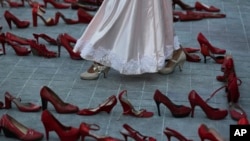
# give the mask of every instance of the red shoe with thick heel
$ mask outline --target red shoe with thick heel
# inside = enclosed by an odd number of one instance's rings
[[[30,24],[30,22],[28,21],[22,21],[20,20],[15,16],[7,10],[4,12],[4,16],[7,22],[10,29],[12,29],[11,21],[12,22],[16,25],[17,28],[27,28]]]

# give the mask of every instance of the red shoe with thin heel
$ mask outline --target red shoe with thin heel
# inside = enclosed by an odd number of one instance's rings
[[[167,127],[166,127],[164,131],[163,132],[167,137],[168,141],[171,141],[171,138],[172,136],[176,138],[180,141],[192,141],[194,140],[190,140],[184,137],[183,135],[176,131]]]
[[[76,141],[80,138],[80,134],[79,129],[74,127],[68,126],[66,126],[59,122],[48,110],[44,110],[42,113],[41,118],[41,120],[44,126],[46,135],[46,139],[49,140],[49,132],[54,131],[55,131],[58,136],[59,136],[60,140],[61,141]]]
[[[15,16],[7,10],[4,12],[4,16],[7,22],[10,29],[12,29],[11,21],[12,22],[16,25],[17,28],[27,28],[30,24],[30,22],[28,21],[22,21],[20,20]]]
[[[132,104],[127,100],[129,99],[122,97],[125,95],[127,95],[127,90],[122,90],[124,91],[121,91],[118,97],[119,100],[122,106],[123,110],[123,115],[129,115],[142,118],[148,118],[153,116],[154,115],[153,112],[150,112],[145,109],[140,109],[139,111],[135,110],[135,109]]]

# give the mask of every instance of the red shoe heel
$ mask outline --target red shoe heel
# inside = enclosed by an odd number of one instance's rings
[[[55,16],[57,17],[55,19],[51,18],[50,18],[46,20],[43,16],[44,13],[46,12],[44,8],[37,6],[36,6],[32,8],[32,14],[33,26],[36,27],[37,27],[37,17],[40,17],[43,22],[44,22],[45,26],[53,26],[57,25],[58,21],[59,21],[59,17]]]
[[[197,107],[197,105],[201,107],[201,108],[205,113],[208,118],[213,120],[217,120],[224,119],[227,115],[228,114],[227,110],[223,109],[214,108],[210,106],[199,96],[195,90],[192,90],[189,94],[189,96],[188,96],[192,111],[191,112],[191,117],[194,117],[194,110],[196,105]]]
[[[28,21],[22,21],[20,20],[15,16],[7,10],[6,10],[4,14],[4,16],[7,22],[10,29],[12,29],[11,21],[12,22],[16,25],[17,28],[27,28],[30,24],[30,22]]]
[[[155,114],[152,112],[150,112],[144,109],[138,110],[140,111],[135,110],[135,109],[132,104],[128,101],[128,99],[123,97],[123,95],[127,95],[127,90],[122,90],[124,91],[121,91],[118,97],[119,100],[122,106],[123,110],[123,115],[129,115],[142,118],[148,118],[153,116]]]
[[[66,103],[62,100],[61,99],[55,92],[48,87],[47,86],[43,86],[41,90],[40,89],[40,94],[42,102],[42,108],[43,110],[47,109],[47,101],[49,101],[54,107],[58,114],[59,113],[75,113],[79,111],[78,107],[74,105],[67,103]]]
[[[47,7],[47,3],[50,3],[54,8],[59,9],[67,9],[71,6],[67,4],[62,4],[57,2],[53,0],[42,0],[44,1],[44,5],[46,9]]]
[[[94,108],[83,109],[77,112],[79,113],[76,114],[81,115],[93,115],[97,114],[102,111],[104,111],[108,113],[108,115],[116,104],[117,102],[116,96],[114,95],[112,95],[101,104],[98,107]]]
[[[78,128],[75,128],[70,126],[66,126],[59,122],[48,110],[45,110],[42,112],[41,119],[44,126],[46,135],[46,139],[49,140],[49,132],[51,131],[55,131],[59,137],[60,139],[60,141],[77,141],[80,137],[80,133]]]
[[[34,38],[36,39],[37,43],[39,43],[39,38],[41,38],[48,42],[49,44],[53,45],[57,45],[57,41],[53,38],[49,36],[48,35],[43,33],[39,34],[33,33]]]
[[[165,105],[171,112],[173,117],[185,117],[189,115],[191,111],[191,108],[188,107],[183,105],[177,105],[172,102],[168,97],[163,94],[158,90],[156,90],[154,96],[154,100],[156,103],[158,111],[158,115],[161,116],[160,111],[160,105],[161,103]]]
[[[93,16],[88,13],[84,10],[80,8],[79,8],[77,12],[78,18],[78,22],[81,23],[90,23],[91,19],[92,21]]]
[[[70,43],[70,39],[69,41],[68,38],[69,36],[66,34],[59,34],[57,38],[58,48],[58,57],[60,57],[61,47],[62,46],[66,49],[69,54],[71,58],[71,59],[76,60],[82,60],[82,56],[81,58],[80,53],[77,53],[73,52],[73,48]]]
[[[194,140],[190,140],[184,137],[183,135],[176,131],[167,127],[166,127],[164,131],[162,132],[167,136],[168,140],[169,141],[171,141],[171,138],[172,136],[176,138],[181,141],[192,141]]]

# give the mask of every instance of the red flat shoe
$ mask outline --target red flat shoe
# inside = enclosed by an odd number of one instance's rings
[[[183,105],[177,105],[172,102],[167,96],[163,94],[157,89],[155,92],[154,97],[153,97],[155,102],[157,106],[159,117],[160,115],[160,109],[159,107],[161,103],[165,105],[171,112],[173,117],[185,117],[189,115],[191,111],[191,108]]]
[[[138,111],[136,110],[135,109],[132,104],[128,101],[128,99],[123,97],[123,95],[127,95],[127,90],[122,90],[124,91],[121,91],[118,97],[119,100],[122,106],[123,110],[123,115],[129,115],[142,118],[148,118],[153,116],[155,114],[152,112],[150,112],[145,109],[142,109]]]
[[[83,109],[77,112],[78,115],[93,115],[97,114],[102,111],[104,111],[108,113],[110,113],[114,106],[116,105],[117,101],[116,97],[117,96],[113,95],[111,96],[105,101],[97,107],[95,108],[93,108]]]
[[[236,103],[231,103],[233,102],[229,103],[229,112],[231,116],[232,119],[237,121],[241,119],[242,118],[246,118],[247,116],[245,112],[241,107],[239,107],[241,106]]]
[[[186,139],[183,135],[176,131],[167,127],[166,127],[164,131],[162,132],[167,136],[168,140],[168,141],[172,140],[170,139],[172,136],[176,138],[180,141],[194,141],[192,140]]]
[[[9,92],[6,92],[5,95],[5,109],[11,109],[12,107],[11,102],[15,103],[15,104],[19,110],[19,111],[24,112],[37,112],[41,110],[41,106],[39,106],[35,104],[31,103],[22,103],[20,102],[20,98],[16,98],[12,96]]]
[[[202,3],[197,1],[195,4],[195,9],[198,11],[204,10],[208,12],[220,12],[220,9],[213,6],[208,6]]]
[[[16,120],[12,117],[7,114],[4,114],[0,120],[0,131],[3,130],[5,136],[9,138],[15,138],[19,140],[26,141],[34,141],[41,140],[43,138],[43,134],[33,129],[27,127]]]

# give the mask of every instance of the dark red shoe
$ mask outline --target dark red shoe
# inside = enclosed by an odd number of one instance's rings
[[[168,141],[172,140],[170,138],[173,136],[174,137],[181,141],[193,141],[186,138],[180,133],[174,130],[167,127],[166,127],[164,131],[162,132],[167,136],[168,140]]]
[[[82,9],[78,9],[77,13],[78,17],[78,22],[81,23],[90,23],[91,19],[92,21],[93,16],[88,13],[84,10]]]
[[[12,29],[11,21],[12,22],[16,25],[17,28],[27,28],[30,24],[30,22],[29,21],[21,20],[20,20],[15,16],[7,10],[4,12],[4,16],[7,22],[10,29]]]
[[[198,11],[205,10],[203,11],[212,12],[220,12],[220,9],[213,6],[208,6],[202,3],[197,1],[195,4],[195,9]]]
[[[215,129],[211,128],[208,128],[205,124],[201,124],[198,129],[198,133],[201,140],[202,141],[208,140],[211,141],[220,141],[224,140]]]
[[[70,5],[65,3],[64,5],[64,3],[60,3],[56,1],[52,0],[43,0],[44,2],[44,7],[47,8],[47,3],[50,3],[54,8],[59,9],[67,9],[71,6]]]
[[[241,106],[236,103],[229,103],[229,112],[231,116],[232,119],[237,121],[241,119],[242,118],[246,118],[247,116],[245,112],[241,107],[239,107]]]
[[[41,38],[48,42],[49,44],[53,45],[57,45],[57,43],[56,39],[55,39],[51,37],[46,34],[43,33],[39,34],[33,33],[34,38],[36,39],[37,43],[39,43],[39,38]]]

